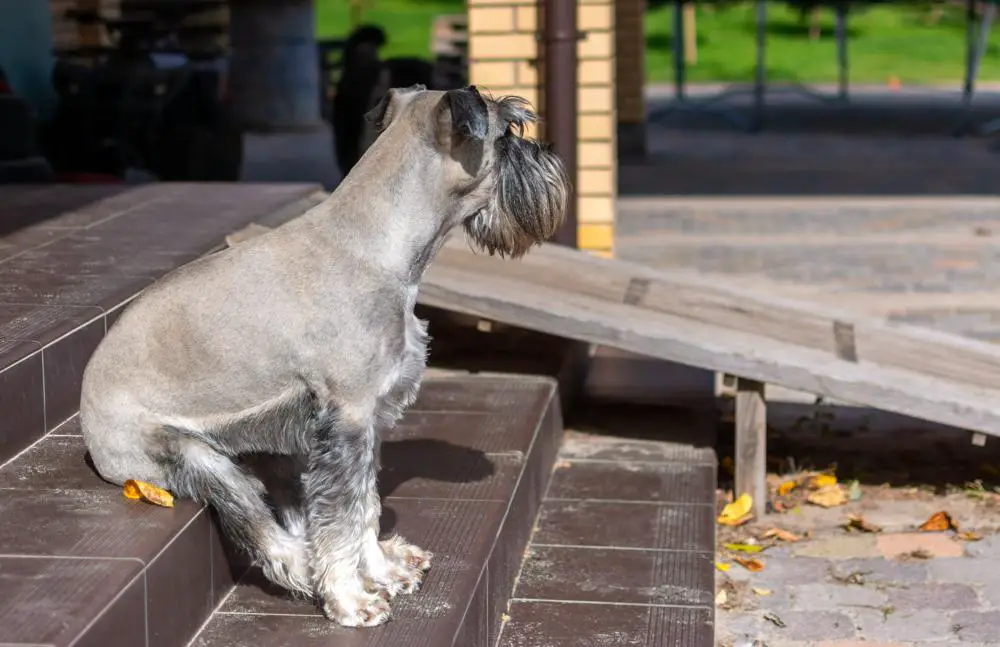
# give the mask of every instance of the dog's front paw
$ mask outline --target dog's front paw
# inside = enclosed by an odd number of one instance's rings
[[[383,596],[387,601],[401,594],[411,594],[418,591],[424,576],[424,571],[392,562],[387,562],[387,568],[385,572],[378,575],[369,574],[366,584],[368,589]]]
[[[415,570],[423,573],[430,569],[433,554],[407,542],[401,536],[394,536],[379,543],[388,561],[396,565],[402,570]]]
[[[359,583],[344,587],[338,587],[329,592],[318,594],[323,612],[327,618],[347,627],[373,627],[383,624],[391,618],[391,610],[387,601],[379,594],[366,591]]]

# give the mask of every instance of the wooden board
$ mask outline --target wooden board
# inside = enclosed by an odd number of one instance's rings
[[[459,236],[445,246],[426,275],[419,294],[422,303],[585,342],[607,346],[968,429],[1000,436],[1000,347],[923,328],[896,324],[815,303],[795,301],[742,289],[738,278],[713,277],[688,271],[664,271],[551,245],[535,249],[518,262],[474,254]]]

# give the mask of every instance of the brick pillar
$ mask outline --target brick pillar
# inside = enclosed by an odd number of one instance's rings
[[[578,0],[578,28],[588,35],[578,46],[579,67],[578,122],[578,176],[574,182],[579,221],[578,243],[580,248],[611,256],[617,191],[616,154],[614,5],[612,0]],[[538,8],[534,0],[469,0],[469,81],[497,95],[512,94],[523,96],[538,108],[544,120],[545,108],[541,103],[543,82],[538,61],[540,53]]]
[[[646,109],[644,97],[645,73],[645,41],[644,18],[646,6],[646,0],[615,0],[617,36],[617,72],[618,150],[624,156],[643,156],[646,151]]]

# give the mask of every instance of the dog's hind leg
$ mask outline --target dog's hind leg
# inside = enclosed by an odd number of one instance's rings
[[[308,520],[308,528],[315,592],[327,617],[345,626],[376,626],[389,620],[390,607],[377,591],[367,590],[360,570],[365,546],[365,537],[374,516],[377,520],[379,509],[372,506],[372,492],[377,499],[377,434],[373,423],[352,418],[344,409],[322,414],[311,447],[308,469],[304,481]]]
[[[194,438],[184,437],[176,445],[173,468],[168,478],[171,488],[178,494],[211,506],[215,509],[223,532],[259,565],[267,578],[276,584],[297,594],[312,595],[308,566],[308,548],[304,537],[294,535],[279,524],[265,498],[265,486],[261,481],[237,465],[229,458],[205,443]]]

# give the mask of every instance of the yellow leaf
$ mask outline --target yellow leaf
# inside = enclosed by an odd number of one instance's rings
[[[982,539],[982,536],[977,533],[973,531],[966,531],[958,534],[957,536],[960,540],[967,541],[978,541]]]
[[[174,507],[174,497],[170,492],[148,483],[142,481],[132,480],[127,480],[123,486],[123,493],[125,497],[134,500],[140,500],[157,505],[170,508]]]
[[[800,537],[786,530],[777,527],[767,530],[762,536],[763,539],[775,538],[782,541],[791,542],[796,542],[800,540]]]
[[[947,512],[940,511],[935,513],[919,526],[919,531],[930,532],[937,532],[949,530],[953,530],[958,531],[959,529],[957,524]]]
[[[741,525],[751,518],[750,512],[753,502],[749,494],[744,493],[738,497],[735,501],[726,505],[717,520],[719,524],[732,526]]]
[[[785,496],[796,488],[798,484],[796,481],[785,481],[780,484],[778,488],[777,492],[779,496]]]
[[[733,557],[734,561],[742,566],[751,572],[758,572],[764,570],[764,564],[756,559],[749,558]]]
[[[835,475],[829,474],[819,474],[810,478],[809,483],[809,488],[815,490],[820,490],[837,485],[837,479]]]
[[[769,589],[759,588],[752,588],[752,590],[757,596],[764,597],[769,596],[774,592]]]
[[[747,553],[751,554],[761,552],[763,547],[759,545],[729,543],[724,545],[727,550]]]
[[[843,505],[847,502],[847,497],[840,486],[835,484],[834,485],[825,487],[809,494],[807,498],[807,502],[821,507],[828,508]]]
[[[732,566],[730,564],[721,562],[715,562],[715,568],[721,572],[728,572]]]

